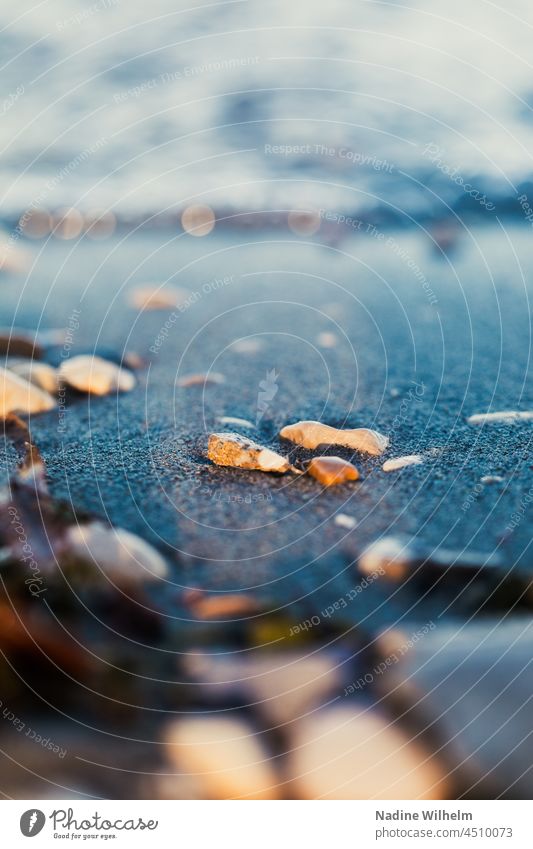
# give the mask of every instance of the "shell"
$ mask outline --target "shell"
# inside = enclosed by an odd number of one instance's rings
[[[385,462],[382,467],[383,471],[388,472],[395,471],[410,465],[417,465],[423,462],[422,456],[418,455],[408,455],[396,458],[392,458],[386,461]]]
[[[496,423],[512,423],[520,421],[529,421],[533,420],[533,411],[501,411],[499,412],[476,414],[468,416],[467,423],[472,425]]]

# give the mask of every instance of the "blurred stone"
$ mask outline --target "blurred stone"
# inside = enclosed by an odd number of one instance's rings
[[[459,629],[442,625],[418,643],[379,679],[379,688],[388,695],[391,703],[418,727],[431,730],[437,744],[461,785],[462,791],[472,798],[491,799],[498,798],[531,799],[533,792],[532,752],[530,742],[533,736],[533,713],[531,707],[533,699],[533,623],[528,619],[517,618],[514,622],[494,621],[482,624],[467,624]]]
[[[190,603],[191,610],[197,618],[204,620],[233,619],[238,619],[252,615],[258,612],[259,608],[257,602],[252,598],[242,593],[237,594],[224,594],[216,596],[201,596]]]
[[[184,387],[184,388],[196,386],[204,386],[210,384],[220,385],[224,383],[225,379],[224,375],[214,372],[206,374],[193,374],[184,376],[177,379],[176,384],[180,387]]]
[[[186,300],[189,293],[185,290],[174,286],[162,284],[158,285],[145,285],[137,287],[129,293],[129,302],[135,308],[141,311],[152,311],[174,309]]]
[[[443,769],[431,754],[402,730],[373,709],[362,710],[347,705],[323,709],[297,724],[292,740],[292,750],[289,755],[289,774],[297,797],[304,799],[411,799],[432,800],[449,798],[450,789]]]
[[[353,517],[343,513],[339,513],[335,515],[334,520],[335,525],[350,530],[357,526],[357,520]]]
[[[190,716],[176,721],[168,727],[165,735],[168,758],[183,773],[202,782],[204,798],[219,800],[230,799],[249,799],[264,800],[277,798],[277,787],[279,780],[269,756],[260,738],[244,720],[235,718],[204,716]]]
[[[337,336],[333,333],[328,331],[324,331],[319,333],[317,337],[317,342],[320,347],[327,348],[334,348],[338,344],[338,340]]]
[[[136,378],[132,373],[98,356],[84,355],[79,355],[66,360],[62,363],[59,370],[59,378],[76,390],[102,396],[117,391],[129,391],[133,389],[136,383]]]
[[[108,526],[98,521],[93,521],[87,524],[75,525],[68,528],[65,535],[65,551],[67,556],[84,561],[103,571],[110,581],[121,586],[134,585],[150,580],[165,578],[167,574],[167,567],[164,559],[153,547],[139,537],[123,529]]]
[[[185,659],[185,668],[211,698],[221,699],[230,695],[244,697],[247,704],[253,706],[276,726],[291,722],[333,696],[343,682],[343,665],[341,656],[332,652],[314,650],[306,655],[300,652],[277,652],[256,650],[250,657],[211,653],[188,654]]]
[[[11,371],[0,367],[0,416],[5,417],[11,413],[34,413],[43,412],[53,409],[56,405],[54,398],[49,394]]]
[[[43,353],[43,346],[40,340],[40,335],[25,329],[14,327],[0,328],[0,354],[6,354],[11,357],[40,358]]]
[[[23,360],[9,365],[9,370],[45,391],[52,394],[57,392],[58,382],[57,370],[48,364],[31,360]]]
[[[184,231],[193,236],[200,237],[208,235],[213,229],[215,225],[215,215],[212,209],[206,205],[191,205],[184,210],[180,220]]]

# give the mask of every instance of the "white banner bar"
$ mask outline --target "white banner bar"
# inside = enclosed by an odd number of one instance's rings
[[[370,847],[408,847],[414,849],[460,846],[530,849],[533,845],[529,802],[509,801],[489,801],[420,803],[414,802],[330,801],[315,802],[295,801],[266,802],[212,801],[40,801],[3,801],[0,805],[1,845],[9,848],[30,845],[36,847],[68,845],[157,846],[215,847],[221,849],[271,849],[295,846],[304,847],[337,846],[359,849]],[[27,843],[34,837],[35,844]]]

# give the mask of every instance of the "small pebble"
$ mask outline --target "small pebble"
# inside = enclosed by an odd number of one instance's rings
[[[9,370],[0,367],[0,416],[4,418],[11,413],[35,413],[47,411],[53,409],[56,405],[54,398],[48,393]]]
[[[289,774],[299,798],[308,800],[319,799],[347,800],[352,799],[394,800],[405,799],[441,800],[449,797],[445,771],[417,739],[411,740],[406,733],[386,717],[371,709],[362,710],[348,705],[323,709],[297,723],[292,741],[293,750],[289,755]]]
[[[237,619],[252,615],[258,612],[258,606],[254,599],[243,594],[225,594],[217,596],[203,596],[194,600],[190,605],[193,612],[198,619],[206,620],[229,619]]]
[[[505,481],[504,477],[497,475],[488,475],[481,477],[480,482],[486,484],[500,483]]]
[[[148,285],[135,288],[129,294],[129,303],[135,308],[141,311],[155,311],[175,308],[185,301],[188,296],[188,292],[180,288],[167,285],[162,286],[152,285]]]
[[[52,394],[56,393],[58,388],[58,379],[57,370],[51,366],[45,363],[28,360],[22,360],[9,365],[9,370],[45,391]]]
[[[146,364],[145,360],[137,353],[133,351],[126,351],[123,358],[123,365],[127,368],[133,370],[139,370],[144,368]]]
[[[242,719],[217,716],[189,716],[174,721],[168,728],[165,736],[167,754],[170,760],[181,773],[193,776],[202,784],[204,797],[215,800],[246,799],[266,800],[278,798],[277,786],[279,782],[273,764],[260,738],[249,724]]]
[[[496,412],[470,415],[467,420],[468,424],[474,425],[488,423],[512,423],[522,421],[529,421],[533,420],[533,411],[503,411],[499,412]]]
[[[40,358],[43,353],[43,345],[38,341],[37,334],[31,331],[19,328],[13,327],[0,329],[0,354],[6,354],[15,357]]]
[[[98,356],[84,355],[79,355],[63,361],[59,370],[59,378],[76,390],[102,396],[115,391],[131,391],[137,382],[135,376],[127,370]]]
[[[366,575],[374,573],[382,574],[388,580],[396,582],[403,580],[415,569],[427,576],[432,576],[436,579],[441,575],[443,570],[450,568],[455,576],[463,575],[470,576],[482,569],[493,569],[502,566],[502,559],[498,552],[488,553],[477,551],[463,551],[429,546],[420,540],[399,536],[387,536],[368,546],[361,555],[358,562],[358,569]]]
[[[240,427],[245,427],[252,428],[255,426],[251,421],[237,417],[229,416],[221,416],[217,418],[218,422],[222,424],[235,426]]]
[[[225,383],[225,377],[221,373],[211,372],[208,374],[193,374],[184,376],[176,381],[177,385],[184,388],[196,386],[203,386],[211,384],[219,385]]]
[[[423,462],[423,458],[419,455],[406,455],[406,456],[388,459],[382,466],[383,471],[388,472],[395,471],[407,466],[420,464]]]
[[[321,347],[326,348],[334,348],[338,344],[338,340],[337,336],[333,333],[324,331],[318,334],[317,340],[317,344]]]
[[[412,552],[407,542],[400,537],[388,536],[371,543],[361,554],[358,561],[358,568],[364,575],[384,574],[388,579],[399,581],[406,577],[412,562]]]
[[[338,457],[324,456],[322,457],[316,457],[311,460],[307,468],[307,472],[325,486],[332,486],[359,479],[359,472],[353,464]]]
[[[255,339],[241,339],[236,341],[231,345],[231,349],[233,352],[250,354],[258,353],[263,347],[262,343],[259,339]]]
[[[30,266],[30,254],[10,241],[6,234],[0,232],[0,273],[13,273],[20,274],[26,272]]]
[[[349,530],[355,528],[357,525],[357,521],[355,518],[343,513],[338,513],[334,518],[334,523],[338,526]]]
[[[312,449],[316,448],[320,445],[339,445],[373,455],[379,455],[386,449],[389,443],[389,439],[378,432],[367,428],[347,429],[339,429],[314,421],[302,421],[286,426],[280,432],[280,436],[293,442],[305,448]]]
[[[261,446],[247,438],[235,433],[215,433],[210,435],[208,446],[208,456],[211,461],[218,465],[265,471],[284,473],[290,469],[290,465],[287,459],[267,448]]]
[[[156,549],[139,537],[123,529],[108,526],[98,520],[86,524],[74,525],[67,529],[65,541],[67,554],[100,568],[111,581],[121,586],[137,585],[147,580],[154,580],[166,577],[168,571],[166,562]]]

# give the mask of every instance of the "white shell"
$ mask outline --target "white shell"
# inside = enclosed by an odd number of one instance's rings
[[[392,458],[386,461],[385,462],[382,467],[383,471],[388,472],[395,471],[407,466],[420,464],[424,461],[421,455],[407,455],[405,456],[396,458]]]
[[[533,420],[533,411],[499,411],[501,412],[484,413],[471,415],[467,420],[468,424],[475,425],[489,423],[512,423],[520,421],[528,421]]]

